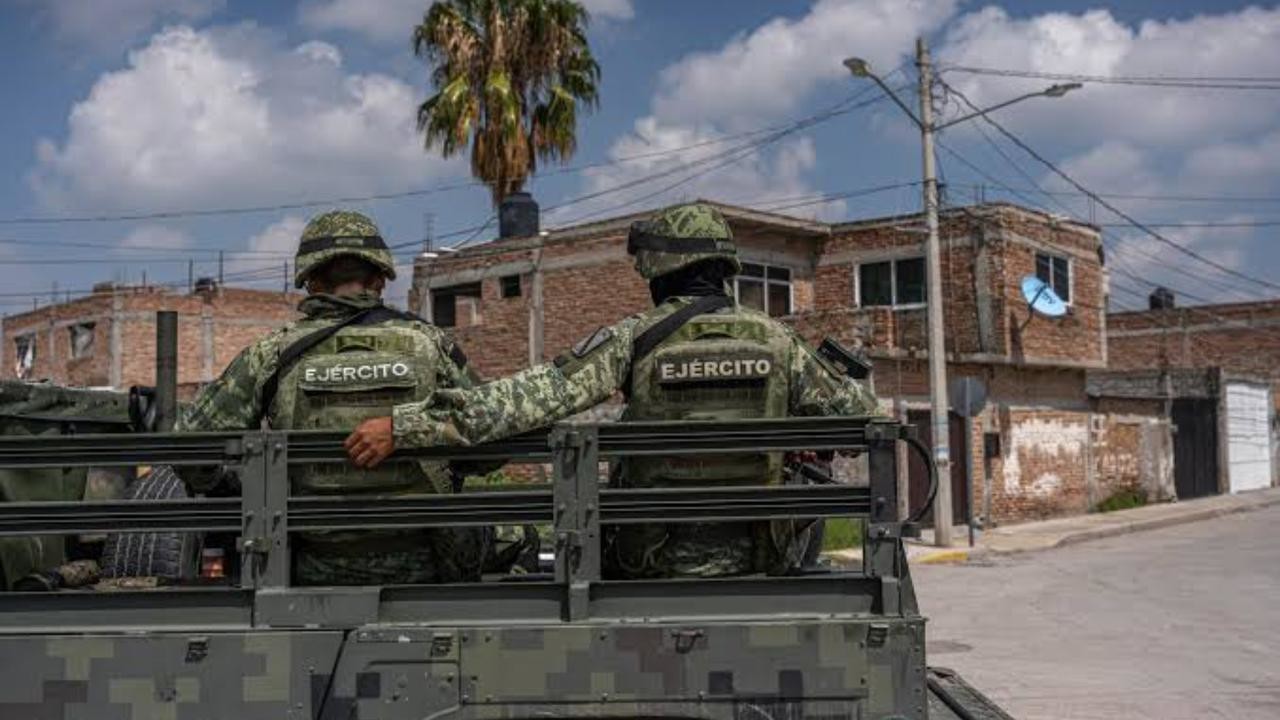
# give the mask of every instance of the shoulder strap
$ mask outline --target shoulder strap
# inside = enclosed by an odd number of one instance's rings
[[[273,401],[278,391],[280,377],[286,372],[308,351],[346,327],[358,325],[372,325],[395,319],[419,319],[414,315],[383,306],[376,306],[356,313],[337,323],[319,329],[302,337],[287,347],[281,352],[276,368],[263,384],[260,408],[265,413]]]
[[[624,387],[629,397],[632,384],[632,375],[635,365],[654,350],[660,344],[668,338],[694,317],[733,305],[732,299],[725,295],[707,295],[699,298],[688,305],[672,313],[648,328],[634,339],[632,354]]]

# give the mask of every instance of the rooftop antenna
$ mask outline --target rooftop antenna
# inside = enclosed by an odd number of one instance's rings
[[[423,212],[423,230],[422,251],[423,255],[428,255],[433,252],[434,240],[434,224],[435,214],[432,212]]]

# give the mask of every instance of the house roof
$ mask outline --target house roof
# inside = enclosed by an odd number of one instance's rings
[[[1061,215],[1049,213],[1002,201],[993,201],[974,205],[953,207],[940,210],[939,215],[940,219],[958,218],[963,216],[976,217],[1004,212],[1010,212],[1036,221],[1068,227],[1097,235],[1101,232],[1098,226],[1083,222]],[[886,225],[899,225],[909,222],[923,222],[923,212],[910,213],[855,220],[833,224],[830,229],[835,233]]]
[[[770,230],[779,230],[814,240],[824,239],[835,233],[922,221],[922,213],[878,217],[832,224],[703,198],[696,201],[716,207],[734,225]],[[445,251],[456,257],[475,257],[538,247],[548,244],[624,233],[634,221],[645,219],[682,202],[604,219],[546,229],[537,236],[495,239],[455,251]],[[988,202],[973,206],[949,208],[939,213],[943,219],[1003,212],[1012,212],[1037,221],[1066,226],[1097,236],[1100,230],[1095,226],[1006,202]]]
[[[496,239],[459,250],[451,255],[461,257],[468,257],[535,247],[544,244],[625,233],[633,222],[651,217],[662,210],[686,203],[682,202],[605,219],[546,229],[538,236],[530,236]],[[820,239],[829,236],[831,228],[829,224],[778,213],[768,212],[707,199],[700,198],[696,201],[717,208],[732,224],[763,229],[780,230],[814,239]]]

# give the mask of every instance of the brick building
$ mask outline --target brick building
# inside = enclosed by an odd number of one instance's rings
[[[1097,229],[999,202],[948,211],[940,218],[949,375],[979,376],[990,388],[989,408],[973,422],[973,448],[962,448],[960,418],[951,418],[956,516],[964,516],[963,463],[970,462],[975,477],[974,512],[998,523],[1086,511],[1130,479],[1096,464],[1094,450],[1107,426],[1095,421],[1085,390],[1087,371],[1106,368],[1106,276]],[[875,363],[874,384],[887,412],[903,415],[928,430],[923,224],[918,216],[889,217],[834,225],[715,203],[733,228],[745,269],[731,288],[740,302],[782,318],[813,343],[828,335],[851,347],[862,347]],[[453,332],[481,372],[492,378],[553,357],[593,330],[651,306],[647,285],[634,271],[624,243],[630,223],[649,212],[543,232],[501,233],[496,241],[458,251],[419,258],[409,305]],[[1067,316],[1054,319],[1030,314],[1019,288],[1023,276],[1042,276],[1070,304]],[[924,485],[918,468],[911,494],[919,499]]]
[[[1280,464],[1276,457],[1276,411],[1280,406],[1280,300],[1176,307],[1173,294],[1161,288],[1152,294],[1149,310],[1110,313],[1107,328],[1110,372],[1095,381],[1094,392],[1152,404],[1173,423],[1176,482],[1178,497],[1241,491],[1276,484],[1280,477]]]
[[[91,295],[3,318],[3,342],[0,346],[0,379],[46,380],[63,385],[122,388],[154,384],[155,348],[155,313],[161,310],[177,311],[179,329],[179,383],[184,395],[216,377],[239,351],[268,332],[297,317],[298,294],[205,285],[189,295],[154,286],[118,286],[108,283],[97,286]]]
[[[1274,400],[1280,403],[1280,300],[1181,307],[1173,306],[1174,297],[1166,292],[1152,295],[1152,308],[1147,310],[1111,313],[1108,317],[1107,340],[1109,347],[1109,368],[1116,370],[1145,370],[1163,368],[1219,369],[1268,380],[1276,391],[1272,393]]]

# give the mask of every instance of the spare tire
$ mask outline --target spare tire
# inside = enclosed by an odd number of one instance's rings
[[[102,576],[107,577],[152,577],[181,580],[194,577],[196,568],[197,538],[193,533],[173,532],[144,532],[107,535],[101,561]],[[140,501],[189,498],[185,485],[171,466],[157,466],[149,473],[135,480],[126,488],[124,499]]]

